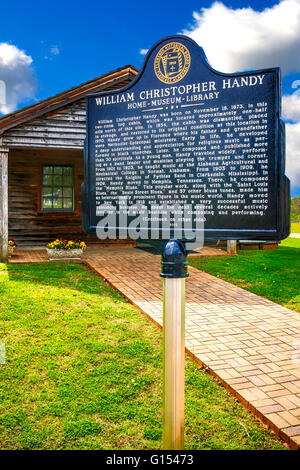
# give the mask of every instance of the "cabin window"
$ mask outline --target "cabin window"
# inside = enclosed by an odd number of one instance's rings
[[[43,211],[74,211],[74,169],[72,165],[50,165],[43,165],[42,172],[42,197],[41,206]]]

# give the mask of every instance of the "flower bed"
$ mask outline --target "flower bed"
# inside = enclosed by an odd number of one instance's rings
[[[16,241],[12,238],[9,238],[8,243],[8,255],[10,256],[12,255],[14,250],[18,245]]]
[[[78,240],[56,239],[55,241],[48,243],[47,248],[48,255],[50,259],[64,259],[77,258],[81,258],[83,253],[86,248],[85,242]]]

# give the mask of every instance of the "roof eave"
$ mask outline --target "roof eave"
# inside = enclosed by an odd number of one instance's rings
[[[95,88],[99,91],[115,84],[130,76],[134,77],[138,74],[138,70],[134,66],[128,65],[77,86],[34,104],[17,111],[4,116],[0,120],[0,135],[3,135],[7,130],[38,118],[46,114],[73,103],[83,98]]]

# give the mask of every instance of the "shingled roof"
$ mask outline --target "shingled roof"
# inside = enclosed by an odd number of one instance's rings
[[[97,78],[91,80],[55,95],[14,112],[6,115],[0,118],[0,135],[9,129],[25,123],[47,114],[83,98],[88,94],[98,92],[111,90],[123,87],[127,82],[129,83],[138,74],[138,70],[133,65],[128,65],[109,72]]]

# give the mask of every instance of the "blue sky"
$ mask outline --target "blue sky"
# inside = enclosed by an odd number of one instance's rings
[[[184,32],[192,37],[203,47],[212,65],[221,71],[225,72],[274,66],[281,66],[283,74],[284,115],[287,121],[287,155],[289,175],[292,180],[292,195],[300,195],[300,135],[300,97],[297,93],[297,88],[300,83],[300,17],[300,0],[262,1],[250,1],[224,0],[218,3],[206,0],[200,1],[187,0],[157,1],[145,2],[141,1],[119,2],[53,0],[41,2],[16,0],[15,2],[3,2],[1,6],[0,35],[0,78],[7,80],[10,93],[10,107],[0,109],[4,113],[57,93],[126,64],[131,64],[140,67],[145,56],[139,51],[149,48],[158,40],[168,35]]]

